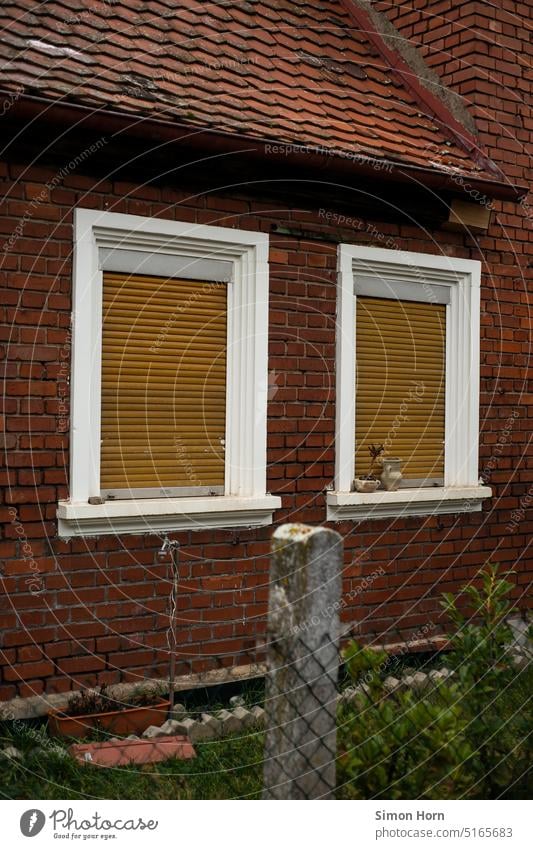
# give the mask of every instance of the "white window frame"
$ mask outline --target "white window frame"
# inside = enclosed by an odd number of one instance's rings
[[[346,244],[340,244],[338,253],[337,352],[336,456],[334,489],[327,493],[327,519],[335,521],[480,511],[482,499],[492,496],[491,488],[480,484],[478,474],[479,416],[480,302],[481,262],[451,257]],[[379,490],[374,493],[350,492],[354,476],[356,411],[355,394],[356,354],[355,315],[358,294],[372,293],[376,296],[446,303],[445,470],[443,487],[407,487],[394,492]]]
[[[58,503],[58,532],[60,537],[91,536],[107,533],[144,533],[188,529],[254,527],[272,523],[273,511],[282,505],[279,497],[266,494],[266,419],[268,380],[268,234],[85,209],[74,210],[73,324],[70,453],[70,499]],[[102,504],[89,503],[89,499],[100,496],[102,284],[104,270],[157,274],[166,273],[174,266],[180,276],[199,279],[219,278],[222,269],[228,269],[228,331],[225,473],[224,495],[142,498],[107,501]]]

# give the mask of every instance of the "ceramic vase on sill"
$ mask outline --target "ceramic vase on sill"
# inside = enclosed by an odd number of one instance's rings
[[[402,479],[402,473],[401,468],[402,458],[384,458],[381,460],[382,470],[380,478],[383,488],[388,491],[395,491],[399,489]]]

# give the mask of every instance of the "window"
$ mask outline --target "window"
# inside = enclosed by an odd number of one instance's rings
[[[384,445],[386,455],[402,458],[403,486],[444,484],[445,388],[445,336],[446,316],[444,304],[361,296],[357,298],[356,321],[356,400],[355,477],[368,473],[370,459],[369,444]]]
[[[268,237],[262,234],[86,210],[76,210],[75,230],[70,499],[58,505],[59,533],[64,537],[107,533],[259,526],[270,523],[281,499],[266,494],[266,414],[267,392]]]
[[[226,404],[227,287],[225,283],[108,273],[103,273],[103,288],[100,488],[106,498],[153,497],[164,495],[224,495],[225,408]]]
[[[478,484],[479,335],[480,263],[476,261],[348,245],[339,246],[337,372],[336,476],[334,490],[327,495],[328,519],[360,519],[480,510],[482,499],[491,496],[490,488]],[[401,457],[403,478],[399,491],[352,492],[353,478],[369,473],[371,461],[369,445],[384,445],[386,457]]]

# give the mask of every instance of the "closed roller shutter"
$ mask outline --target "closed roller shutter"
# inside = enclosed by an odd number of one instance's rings
[[[368,474],[371,459],[368,448],[370,444],[385,444],[386,456],[403,458],[402,470],[406,482],[443,482],[444,465],[445,391],[445,343],[446,305],[359,296],[356,302],[356,475]]]
[[[101,447],[101,493],[127,497],[131,490],[146,490],[145,495],[160,495],[163,489],[223,492],[226,389],[227,285],[217,283],[110,273],[103,273],[103,300]]]

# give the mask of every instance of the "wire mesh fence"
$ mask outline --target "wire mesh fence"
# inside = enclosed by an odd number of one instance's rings
[[[507,622],[501,617],[491,622],[463,623],[437,651],[412,652],[411,643],[396,636],[394,652],[386,652],[376,644],[383,643],[383,634],[373,640],[368,634],[364,645],[353,643],[345,652],[347,672],[351,682],[340,700],[338,723],[339,732],[337,794],[350,798],[515,798],[526,792],[531,760],[531,692],[532,672],[530,659],[516,654]]]
[[[278,664],[267,676],[265,707],[267,734],[266,732],[263,799],[327,799],[333,797],[336,785],[337,677],[338,660],[336,643],[326,639],[318,648],[300,635],[275,646]]]
[[[338,563],[332,555],[336,543],[318,528],[315,548],[302,536],[295,541],[289,526],[274,546],[269,614],[269,651],[265,706],[267,717],[263,798],[327,799],[332,798],[527,798],[532,762],[532,643],[524,619],[510,627],[512,585],[494,564],[487,564],[464,592],[462,600],[444,595],[434,619],[407,633],[400,626],[372,636],[367,629],[361,642],[347,642],[342,653],[344,682],[337,693],[339,655],[335,576]],[[326,605],[321,591],[325,584],[335,588]],[[444,622],[449,630],[449,638],[441,633]]]
[[[277,661],[267,672],[265,696],[257,686],[240,698],[187,705],[183,714],[177,701],[175,718],[168,723],[166,711],[157,719],[156,735],[133,740],[117,729],[93,729],[88,741],[104,744],[116,752],[107,763],[110,786],[116,766],[120,768],[120,786],[135,797],[143,780],[148,798],[155,786],[169,798],[298,799],[526,798],[531,766],[531,665],[525,657],[519,665],[505,646],[493,652],[491,662],[480,662],[480,646],[460,658],[441,651],[414,654],[400,636],[367,635],[364,644],[347,644],[341,654],[345,663],[337,693],[336,670],[340,655],[329,640],[317,645],[312,636],[293,630],[275,645]],[[80,753],[93,756],[80,767],[81,778],[67,766],[67,742],[21,723],[16,745],[29,755],[23,760],[3,761],[12,787],[17,787],[18,773],[35,776],[37,792],[45,781],[68,775],[70,791],[91,787],[91,772],[99,762],[90,746]],[[197,758],[185,760],[171,737],[191,738]],[[135,771],[143,765],[142,752],[150,754],[148,773]],[[377,646],[390,639],[394,647],[390,655]],[[131,759],[134,748],[141,759]]]
[[[285,525],[274,533],[267,633],[267,671],[265,696],[266,728],[264,782],[263,799],[331,799],[335,788],[336,710],[338,667],[340,577],[342,569],[342,542],[338,533],[322,528],[313,529],[302,526]]]
[[[168,781],[168,798],[297,799],[528,798],[533,757],[531,730],[532,681],[531,644],[525,621],[519,623],[521,645],[513,643],[501,579],[494,570],[487,572],[488,595],[479,597],[471,619],[462,619],[449,601],[453,627],[449,642],[443,637],[437,617],[420,626],[416,633],[388,629],[386,634],[365,632],[359,642],[340,643],[339,613],[342,552],[337,533],[328,530],[285,526],[276,532],[273,545],[264,682],[236,682],[233,669],[220,678],[214,695],[207,675],[204,688],[184,695],[177,687],[174,706],[161,708],[149,731],[130,734],[117,728],[93,728],[92,741],[79,751],[81,763],[97,764],[97,744],[108,752],[102,765],[127,768],[122,776],[133,777],[135,765],[164,764],[156,774],[158,782]],[[65,759],[66,745],[40,732],[18,729],[36,772],[54,760]],[[130,693],[115,696],[116,708],[136,708]],[[189,740],[196,749],[196,758],[190,758]],[[169,640],[169,652],[176,649],[175,639]],[[32,761],[34,751],[40,752],[40,762]]]

